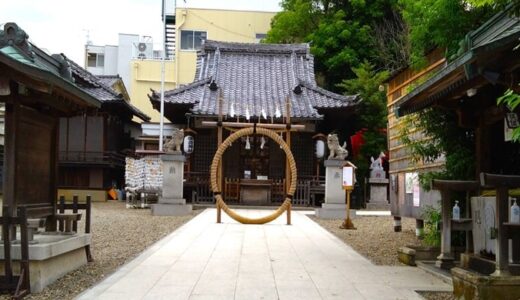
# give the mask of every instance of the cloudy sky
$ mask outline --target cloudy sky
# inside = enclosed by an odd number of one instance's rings
[[[87,1],[79,0],[0,0],[0,25],[9,22],[16,22],[30,36],[30,40],[39,47],[47,50],[51,53],[63,53],[81,65],[83,65],[84,55],[84,48],[88,37],[96,45],[116,45],[118,40],[118,33],[128,33],[151,36],[156,44],[154,48],[159,48],[162,36],[161,5],[161,0],[91,0]],[[177,7],[190,7],[224,9],[271,11],[279,11],[279,0],[177,0]]]

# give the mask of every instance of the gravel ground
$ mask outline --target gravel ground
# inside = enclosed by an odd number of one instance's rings
[[[338,228],[344,220],[324,220],[311,216],[312,221],[313,220],[350,246],[359,253],[372,261],[375,265],[404,265],[398,261],[397,251],[399,247],[407,245],[421,245],[421,241],[416,238],[415,233],[415,219],[411,218],[402,218],[402,232],[393,232],[393,217],[358,217],[352,220],[357,230],[346,230]],[[446,292],[419,292],[425,299],[432,300],[449,300],[454,299],[452,293]]]
[[[92,220],[92,229],[93,235],[91,248],[94,261],[68,274],[38,294],[33,294],[26,298],[35,300],[46,299],[72,299],[80,293],[92,286],[112,273],[120,266],[131,260],[151,245],[176,229],[197,215],[200,211],[194,211],[192,215],[180,217],[152,217],[149,209],[126,209],[124,203],[112,202],[93,203]],[[402,265],[397,258],[397,249],[403,245],[421,245],[421,241],[415,238],[415,220],[410,218],[402,218],[402,232],[398,233],[393,231],[393,217],[359,217],[352,220],[358,230],[343,230],[339,228],[343,220],[323,220],[310,216],[313,220],[349,245],[358,252],[372,261],[375,265]],[[421,292],[422,296],[429,300],[453,300],[452,294],[443,292]],[[9,299],[4,294],[0,299]]]
[[[415,233],[415,219],[409,218],[402,218],[402,232],[394,232],[393,227],[393,217],[366,217],[357,217],[352,220],[357,230],[346,230],[338,228],[344,220],[324,220],[314,217],[310,217],[317,223],[335,235],[359,253],[372,261],[375,265],[404,265],[398,261],[397,251],[399,247],[409,245],[421,245],[421,241],[416,238]]]
[[[201,211],[194,211],[192,215],[180,217],[152,217],[149,209],[126,209],[124,203],[111,201],[102,203],[93,203],[92,218],[92,229],[93,235],[91,249],[94,261],[68,274],[43,290],[41,293],[31,295],[25,299],[71,299],[112,273],[120,266],[131,260],[152,244],[164,237],[197,215]]]

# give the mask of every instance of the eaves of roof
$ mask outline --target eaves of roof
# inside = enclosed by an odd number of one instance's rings
[[[0,48],[0,62],[13,69],[29,77],[53,87],[61,89],[66,92],[75,95],[82,100],[89,106],[98,107],[98,108],[102,105],[98,100],[80,88],[72,82],[65,79],[53,72],[28,59],[14,47],[10,46]]]
[[[513,17],[511,22],[506,22],[509,26],[496,26],[503,18],[509,18],[508,10],[506,9],[493,17],[478,29],[469,33],[466,37],[467,42],[471,47],[472,43],[472,39],[481,39],[468,50],[441,70],[431,78],[397,101],[394,106],[395,112],[398,117],[415,112],[431,104],[436,96],[432,95],[424,99],[421,98],[431,89],[441,84],[446,85],[436,95],[442,94],[446,91],[460,85],[462,81],[470,80],[479,74],[472,70],[475,68],[469,68],[470,64],[477,60],[479,56],[504,46],[511,45],[520,39],[520,19]],[[462,74],[455,79],[442,83],[444,78],[458,71]],[[411,101],[424,102],[419,105],[416,105],[412,108],[405,108]],[[485,30],[492,31],[489,35]],[[460,72],[462,68],[465,72]]]

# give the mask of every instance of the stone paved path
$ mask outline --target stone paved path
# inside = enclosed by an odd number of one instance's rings
[[[274,222],[266,225],[244,225],[236,223],[223,214],[223,224],[215,224],[216,213],[215,209],[207,209],[182,227],[147,250],[134,260],[100,283],[78,297],[84,299],[247,299],[422,299],[414,290],[428,290],[449,291],[452,287],[437,278],[417,268],[376,266],[300,212],[293,211],[293,226],[285,226],[285,215]],[[252,216],[264,215],[267,211],[239,210],[242,214]]]

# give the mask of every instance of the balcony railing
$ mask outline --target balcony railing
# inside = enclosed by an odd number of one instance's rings
[[[95,152],[93,151],[60,151],[59,154],[59,163],[82,164],[103,164],[119,166],[125,166],[125,155],[112,151]]]

